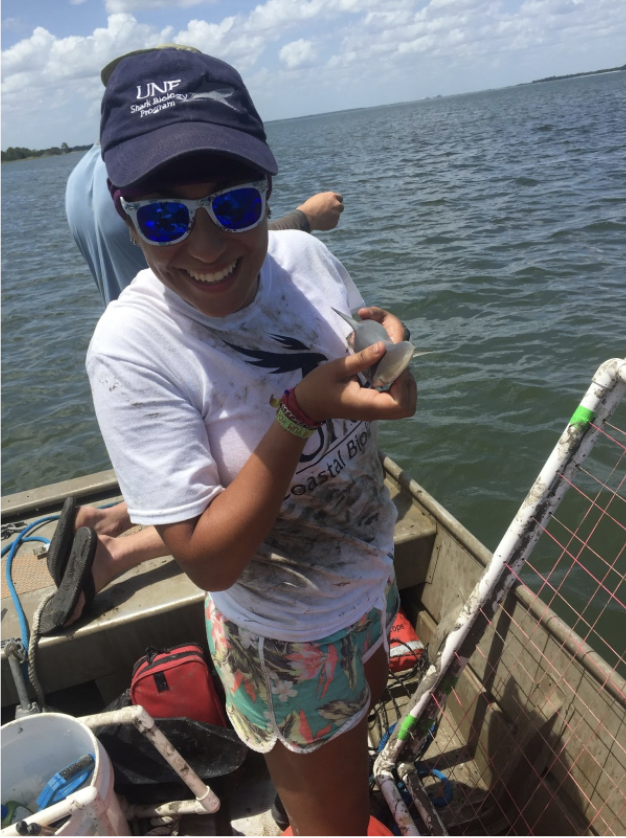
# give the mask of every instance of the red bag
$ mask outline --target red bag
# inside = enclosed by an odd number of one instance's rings
[[[228,727],[223,702],[216,689],[202,649],[198,644],[190,643],[164,650],[146,649],[146,655],[137,661],[133,669],[130,690],[131,704],[142,706],[154,718],[169,718],[184,717],[222,727]]]
[[[391,630],[389,643],[390,649],[390,669],[394,673],[410,669],[416,665],[424,653],[424,645],[418,638],[411,624],[401,610],[399,610]]]

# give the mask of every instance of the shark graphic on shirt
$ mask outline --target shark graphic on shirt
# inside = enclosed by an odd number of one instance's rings
[[[227,345],[236,351],[251,359],[247,363],[259,368],[268,370],[273,374],[281,374],[301,369],[303,378],[310,372],[322,363],[329,359],[321,353],[314,352],[307,348],[305,344],[294,338],[285,336],[272,334],[272,338],[284,347],[286,351],[280,352],[273,352],[248,349],[226,341]]]
[[[271,333],[270,337],[285,348],[283,352],[273,352],[262,350],[253,350],[225,341],[229,347],[250,359],[245,362],[276,375],[301,369],[302,378],[328,359],[325,355],[310,350],[302,342],[295,338]],[[323,461],[327,454],[334,450],[344,441],[359,431],[364,440],[370,439],[369,424],[358,420],[337,420],[327,419],[323,425],[316,429],[315,440],[319,443],[314,450],[301,454],[299,462],[307,467]],[[365,444],[362,440],[357,446],[356,442],[345,443],[355,451]],[[361,387],[368,388],[372,385],[358,376]]]

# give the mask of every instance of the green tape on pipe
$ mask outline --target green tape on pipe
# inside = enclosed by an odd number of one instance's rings
[[[570,419],[570,425],[588,426],[594,419],[595,415],[593,411],[581,405],[579,405]]]
[[[401,724],[398,734],[398,738],[400,741],[404,741],[409,738],[410,733],[414,726],[416,725],[417,721],[412,715],[408,715]]]

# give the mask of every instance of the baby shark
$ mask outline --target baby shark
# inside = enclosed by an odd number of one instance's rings
[[[337,310],[332,309],[354,329],[354,339],[353,348],[356,353],[381,340],[386,344],[386,351],[383,357],[375,364],[364,372],[363,374],[374,388],[384,388],[392,384],[407,367],[414,356],[428,354],[428,352],[416,351],[415,347],[408,341],[393,343],[383,325],[375,320],[365,320],[357,321]]]

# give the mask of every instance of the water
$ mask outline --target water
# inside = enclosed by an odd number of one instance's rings
[[[318,190],[336,188],[344,193],[346,207],[339,229],[322,237],[349,270],[367,299],[398,313],[410,326],[415,344],[434,353],[413,363],[420,391],[416,417],[382,427],[382,447],[493,550],[602,360],[626,355],[624,245],[626,230],[626,186],[624,170],[626,72],[439,99],[269,123],[268,135],[281,168],[272,200],[275,218]],[[111,467],[93,415],[84,365],[85,351],[101,309],[99,296],[66,227],[63,207],[64,185],[77,155],[3,165],[3,494]],[[617,417],[624,428],[626,410]]]

